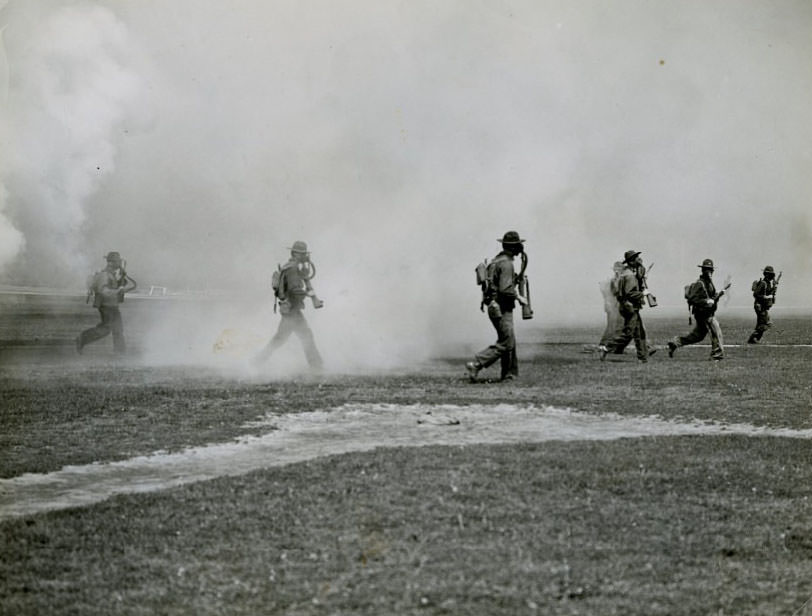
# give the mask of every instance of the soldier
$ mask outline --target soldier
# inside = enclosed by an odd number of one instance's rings
[[[126,350],[123,328],[123,323],[120,311],[119,304],[123,302],[125,293],[135,290],[137,283],[126,272],[119,252],[111,252],[106,255],[107,267],[91,277],[88,290],[88,301],[93,294],[93,306],[98,309],[101,316],[101,322],[94,327],[84,330],[75,340],[76,349],[80,355],[83,351],[83,347],[112,333],[114,351],[118,354],[123,354]]]
[[[480,370],[489,366],[499,360],[501,361],[501,380],[506,381],[518,377],[518,367],[513,312],[517,300],[524,305],[528,301],[518,293],[516,288],[520,278],[515,273],[513,261],[515,257],[524,253],[523,240],[516,231],[507,231],[501,240],[502,250],[488,265],[485,284],[483,284],[483,305],[487,306],[488,317],[497,333],[497,341],[475,355],[474,361],[465,364],[470,380],[474,381]]]
[[[313,335],[303,314],[305,298],[310,296],[314,309],[322,308],[324,304],[315,294],[311,282],[315,274],[315,268],[310,260],[307,244],[302,241],[296,241],[291,248],[291,259],[275,273],[273,283],[275,298],[279,300],[280,323],[276,333],[256,358],[257,364],[267,360],[273,352],[285,343],[291,334],[295,333],[302,343],[307,361],[312,369],[319,370],[322,366],[322,359],[316,346]],[[276,311],[276,300],[274,307]]]
[[[775,272],[773,267],[769,265],[763,269],[763,277],[753,284],[754,309],[756,313],[757,321],[755,329],[748,339],[748,344],[757,344],[761,339],[765,331],[772,326],[769,314],[770,308],[774,305],[778,282],[775,278]]]
[[[604,303],[604,309],[606,316],[606,326],[599,342],[599,347],[608,345],[622,330],[623,324],[623,320],[619,311],[619,305],[616,296],[617,281],[624,267],[622,261],[616,261],[613,266],[613,277],[605,280],[599,284]],[[619,353],[624,352],[621,348]]]
[[[668,355],[672,358],[677,348],[700,342],[710,333],[711,339],[711,360],[723,360],[724,354],[722,332],[718,321],[715,316],[718,305],[718,301],[730,286],[728,283],[721,291],[717,291],[712,280],[715,265],[711,259],[705,259],[700,266],[701,274],[697,281],[686,287],[685,296],[694,319],[694,327],[689,333],[683,336],[678,336],[668,343]]]
[[[643,281],[644,270],[639,251],[629,250],[624,253],[623,263],[624,267],[616,283],[616,296],[623,321],[623,330],[607,344],[599,346],[601,360],[604,360],[607,354],[618,349],[622,349],[633,339],[635,343],[638,361],[645,364],[648,360],[649,354],[645,330],[640,315],[645,298],[649,293]]]

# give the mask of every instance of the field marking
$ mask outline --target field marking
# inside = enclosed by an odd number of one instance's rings
[[[765,343],[749,344],[729,344],[725,343],[722,348],[757,348],[761,347],[774,348],[812,348],[812,344],[800,344]],[[708,344],[692,344],[679,347],[680,349],[693,347],[702,348],[711,348],[712,345]]]
[[[367,451],[383,447],[412,447],[430,445],[466,445],[588,440],[608,440],[654,436],[738,434],[812,439],[812,430],[770,429],[750,425],[668,421],[654,417],[625,417],[615,414],[596,415],[547,406],[491,405],[454,406],[444,405],[349,404],[327,410],[296,414],[272,415],[248,425],[252,427],[267,427],[269,432],[259,437],[247,436],[231,442],[192,448],[175,454],[157,453],[116,462],[69,466],[47,474],[27,474],[0,481],[0,520],[52,510],[89,505],[119,494],[150,492],[219,477],[241,475],[255,470],[280,466],[336,454]]]

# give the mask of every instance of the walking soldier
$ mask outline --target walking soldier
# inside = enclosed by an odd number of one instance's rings
[[[312,332],[303,314],[305,298],[310,297],[314,308],[318,309],[323,307],[323,302],[316,296],[310,280],[315,276],[315,268],[310,259],[307,244],[302,241],[296,241],[291,248],[291,256],[288,262],[275,271],[272,280],[272,287],[275,295],[274,312],[278,301],[281,320],[276,333],[255,359],[258,364],[267,360],[275,350],[282,346],[292,334],[296,334],[303,346],[306,358],[310,367],[319,370],[322,366],[322,359],[316,346]]]
[[[638,361],[644,363],[648,361],[649,354],[646,337],[646,333],[640,315],[645,298],[650,293],[645,286],[643,266],[639,251],[630,250],[625,252],[623,262],[624,268],[617,280],[616,287],[616,296],[623,321],[623,330],[606,344],[599,346],[601,360],[605,359],[607,354],[623,348],[633,339],[635,344]]]
[[[523,245],[524,241],[516,231],[507,231],[501,240],[502,250],[489,264],[483,263],[477,269],[477,281],[482,287],[482,308],[487,307],[487,314],[497,334],[497,341],[475,355],[474,361],[466,363],[466,369],[471,380],[475,380],[480,370],[501,360],[501,380],[510,380],[518,377],[518,366],[513,311],[517,301],[525,308],[529,308],[529,298],[521,294],[516,288],[527,287],[524,277],[524,272],[527,262]],[[522,257],[522,270],[516,275],[513,260],[518,256]],[[523,314],[523,318],[531,318],[532,312],[528,310]]]

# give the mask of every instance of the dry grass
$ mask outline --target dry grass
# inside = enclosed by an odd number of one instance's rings
[[[715,437],[631,438],[612,442],[547,443],[535,445],[382,449],[363,454],[349,454],[146,495],[120,496],[94,506],[0,523],[0,614],[800,614],[812,591],[812,450],[807,441],[782,438]],[[355,402],[436,403],[512,402],[569,406],[583,411],[698,419],[797,428],[812,428],[811,348],[733,348],[722,365],[706,361],[707,349],[684,349],[671,361],[661,352],[646,366],[638,366],[631,355],[602,363],[579,348],[595,338],[591,329],[539,330],[522,345],[522,378],[510,384],[469,384],[462,376],[462,355],[407,374],[310,378],[256,384],[194,368],[157,369],[126,363],[112,367],[58,360],[26,363],[35,351],[6,343],[0,350],[0,473],[5,477],[225,440],[250,432],[242,424],[270,412],[298,412]],[[810,343],[809,319],[785,320],[772,340]],[[652,320],[648,328],[657,342],[686,328],[684,321]],[[42,343],[54,354],[70,351],[70,339],[54,333]],[[727,321],[728,342],[745,335],[750,322]]]

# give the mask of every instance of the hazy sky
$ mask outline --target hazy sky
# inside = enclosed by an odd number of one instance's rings
[[[0,180],[0,279],[5,282],[80,287],[108,250],[120,250],[141,283],[179,288],[267,290],[271,271],[296,239],[308,240],[318,267],[317,287],[335,313],[356,317],[371,309],[390,326],[423,329],[479,318],[473,266],[498,252],[497,238],[510,228],[525,236],[538,318],[603,315],[598,283],[628,248],[642,250],[645,263],[656,262],[650,284],[665,305],[682,305],[682,286],[695,277],[703,257],[716,260],[719,276],[733,275],[736,302],[748,304],[750,283],[768,263],[785,272],[781,297],[785,305],[812,306],[812,2],[802,1],[414,1],[121,0],[90,2],[10,0],[0,12],[4,54],[0,54]]]

